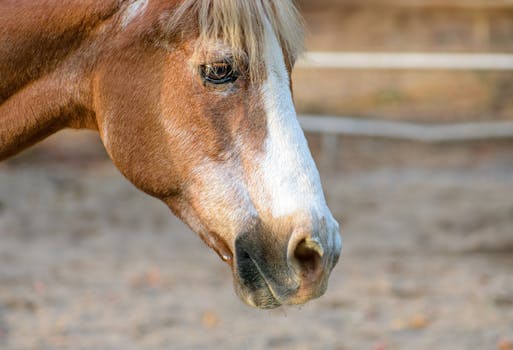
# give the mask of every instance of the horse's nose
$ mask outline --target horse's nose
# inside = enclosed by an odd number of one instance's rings
[[[289,304],[300,304],[324,294],[330,273],[337,262],[339,257],[341,244],[338,232],[338,223],[332,229],[320,232],[307,232],[299,235],[293,234],[288,243],[287,262],[291,272],[298,284],[298,288],[294,294],[288,301]]]
[[[289,264],[296,272],[302,282],[310,284],[318,280],[321,275],[322,275],[324,266],[323,265],[324,249],[318,240],[310,237],[293,237],[290,240],[288,246],[288,260]]]
[[[317,232],[294,230],[292,235],[283,236],[283,240],[277,239],[276,235],[269,231],[257,229],[238,236],[235,243],[235,260],[234,271],[238,281],[236,285],[238,293],[248,304],[262,308],[276,307],[285,304],[301,304],[320,296],[325,292],[330,273],[337,261],[340,251],[340,239],[338,233],[338,225],[333,225],[332,230],[325,229]]]

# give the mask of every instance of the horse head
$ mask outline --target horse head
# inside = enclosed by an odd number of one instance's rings
[[[341,247],[339,227],[326,204],[318,172],[297,119],[292,96],[291,70],[302,48],[302,27],[297,11],[290,0],[187,0],[183,2],[156,0],[127,1],[119,16],[115,33],[97,61],[91,85],[94,115],[103,142],[111,158],[123,174],[141,190],[162,200],[232,267],[237,294],[249,305],[264,308],[303,303],[324,293],[330,273],[338,259]]]
[[[339,227],[326,205],[318,172],[297,119],[292,96],[291,71],[303,45],[301,20],[291,0],[88,0],[62,3],[58,1],[5,3],[0,31],[9,36],[0,49],[0,73],[5,81],[0,86],[0,159],[4,159],[58,130],[67,127],[96,129],[114,163],[131,182],[147,193],[162,200],[232,267],[236,292],[246,303],[261,308],[303,303],[324,293],[329,276],[339,257],[341,246]],[[27,32],[15,31],[21,13],[38,13],[24,19]]]

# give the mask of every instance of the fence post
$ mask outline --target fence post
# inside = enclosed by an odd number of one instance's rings
[[[334,133],[323,133],[321,137],[321,166],[325,169],[331,171],[336,170],[337,161],[337,157],[339,149],[339,139],[338,134]]]
[[[491,36],[490,19],[488,15],[481,13],[475,15],[473,27],[474,45],[477,49],[482,50],[488,50],[491,45],[490,40]]]

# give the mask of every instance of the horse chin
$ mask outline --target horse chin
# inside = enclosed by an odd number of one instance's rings
[[[239,297],[249,306],[261,309],[271,309],[279,307],[283,304],[278,296],[274,293],[272,288],[259,268],[251,256],[245,251],[239,248],[238,251],[235,255],[235,260],[232,266],[235,290]]]
[[[302,305],[323,295],[327,288],[327,277],[320,281],[315,283],[315,287],[308,283],[301,283],[297,286],[291,286],[287,288],[285,281],[283,286],[278,286],[270,284],[254,262],[251,260],[252,264],[246,264],[242,270],[237,268],[237,265],[232,265],[235,289],[237,294],[243,302],[252,307],[260,309],[272,309],[284,306]],[[277,293],[276,290],[281,290],[282,293]]]
[[[260,275],[259,280],[260,281],[254,280],[250,282],[254,283],[264,284],[265,285],[257,289],[247,288],[247,281],[241,281],[235,278],[235,289],[237,293],[241,300],[249,306],[260,309],[274,309],[283,305],[274,294],[266,283],[264,279]]]

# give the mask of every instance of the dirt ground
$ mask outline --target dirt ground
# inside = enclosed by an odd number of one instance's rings
[[[333,273],[327,295],[300,308],[284,308],[268,312],[248,308],[234,295],[229,268],[161,204],[134,189],[104,157],[100,147],[88,138],[74,142],[57,137],[44,146],[0,166],[0,350],[57,349],[400,349],[512,349],[513,333],[513,144],[444,146],[406,145],[374,140],[346,140],[336,169],[321,169],[331,208],[342,223],[344,246],[342,258]]]

